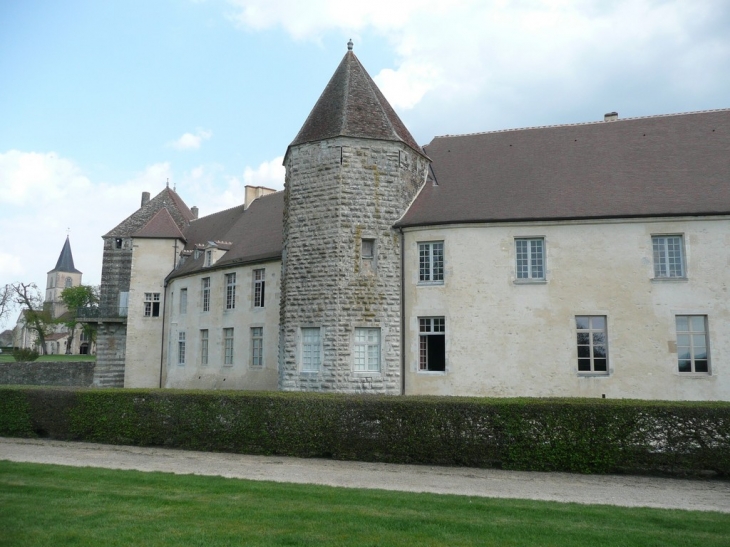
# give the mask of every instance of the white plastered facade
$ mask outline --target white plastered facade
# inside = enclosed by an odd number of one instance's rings
[[[705,217],[562,222],[449,225],[406,229],[404,273],[405,394],[511,397],[515,396],[550,397],[558,396],[685,400],[730,400],[727,364],[730,360],[730,304],[727,291],[730,284],[730,261],[726,250],[730,244],[730,219]],[[675,319],[678,314],[707,316],[710,362],[710,373],[679,373]],[[608,372],[604,374],[579,373],[576,338],[576,316],[605,316],[607,320]],[[419,321],[420,317],[445,317],[445,372],[419,371]],[[652,236],[681,235],[687,278],[658,279],[654,276]],[[516,278],[515,238],[545,238],[545,281],[524,282]],[[418,242],[444,241],[444,279],[442,284],[419,283]]]

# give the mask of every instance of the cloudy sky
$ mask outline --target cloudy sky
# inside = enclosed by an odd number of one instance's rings
[[[242,203],[245,184],[258,184],[280,189],[283,184],[282,155],[296,134],[353,39],[357,55],[421,145],[440,135],[600,120],[605,112],[617,111],[622,118],[730,107],[730,3],[725,0],[450,0],[307,0],[149,0],[101,1],[4,0],[0,8],[0,284],[22,280],[45,286],[45,273],[53,267],[69,231],[76,265],[89,285],[100,283],[102,235],[138,208],[142,190],[157,194],[169,180],[188,204],[199,206],[202,216]]]

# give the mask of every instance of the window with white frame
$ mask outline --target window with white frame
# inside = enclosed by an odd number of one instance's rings
[[[225,275],[226,295],[226,309],[234,309],[235,307],[236,278],[236,273],[230,273]]]
[[[301,359],[302,371],[309,372],[319,371],[321,362],[321,335],[320,328],[316,327],[312,328],[301,328],[302,346]]]
[[[425,318],[419,318],[419,371],[445,372],[445,317],[427,317]]]
[[[144,317],[158,317],[160,309],[160,293],[145,293],[144,310]]]
[[[444,242],[424,242],[418,243],[419,253],[419,283],[442,283],[444,278]]]
[[[577,347],[578,363],[578,371],[584,373],[608,373],[608,368],[607,347],[608,343],[607,332],[607,320],[606,316],[576,316]]]
[[[380,328],[356,328],[354,335],[354,370],[357,372],[380,372]]]
[[[253,290],[254,292],[253,299],[254,303],[254,307],[264,307],[265,299],[265,269],[253,269],[254,279],[254,286]]]
[[[707,330],[707,315],[679,315],[675,317],[676,322],[678,365],[678,372],[683,373],[710,373]]]
[[[515,243],[516,269],[516,278],[522,280],[545,280],[545,269],[544,265],[545,259],[545,251],[544,238],[516,238]]]
[[[200,337],[201,359],[201,365],[208,365],[209,336],[209,332],[208,329],[200,329]]]
[[[251,367],[263,367],[263,327],[251,327],[251,346],[252,350],[251,359]]]
[[[205,255],[205,261],[204,266],[208,267],[212,265],[212,250],[206,250]]]
[[[234,336],[234,328],[223,328],[224,348],[224,365],[233,365]]]
[[[187,310],[187,295],[188,293],[187,288],[181,288],[180,292],[179,307],[179,313],[182,314],[186,314]]]
[[[660,235],[656,236],[652,236],[652,242],[654,266],[654,274],[655,278],[682,278],[686,276],[685,271],[683,244],[683,237],[680,235]]]
[[[210,309],[210,277],[206,277],[201,279],[201,291],[202,311],[207,313]]]
[[[178,337],[178,365],[185,365],[186,353],[186,334],[184,331],[180,331]]]

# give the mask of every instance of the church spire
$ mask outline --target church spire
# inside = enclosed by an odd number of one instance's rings
[[[75,269],[70,244],[70,242],[68,234],[55,268],[48,273],[55,272],[82,273]]]

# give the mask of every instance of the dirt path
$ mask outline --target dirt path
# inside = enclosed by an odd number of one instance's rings
[[[282,482],[319,484],[342,487],[363,488],[502,498],[513,498],[594,504],[719,511],[730,514],[730,482],[623,476],[596,476],[555,473],[516,472],[486,469],[404,465],[256,456],[123,446],[0,437],[0,459],[25,462],[169,472],[181,474],[216,475],[225,477]]]

